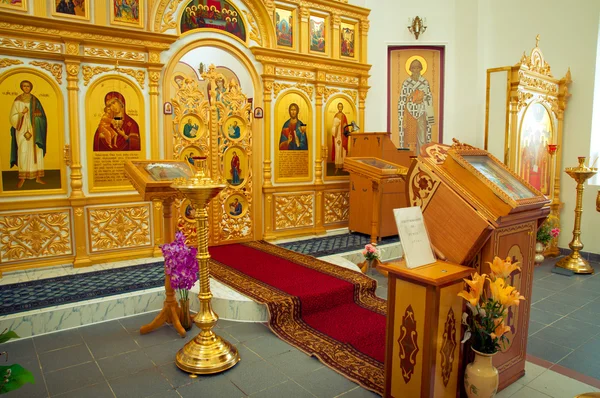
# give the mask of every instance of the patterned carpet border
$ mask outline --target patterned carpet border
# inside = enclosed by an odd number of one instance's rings
[[[0,285],[0,316],[76,302],[164,286],[164,263],[161,261],[128,267],[97,271],[5,285]]]
[[[322,237],[299,241],[290,242],[278,244],[278,246],[303,254],[319,257],[363,249],[366,244],[370,243],[370,236],[357,233],[347,233],[338,235]],[[379,245],[394,243],[399,241],[398,236],[392,236],[381,239]]]
[[[367,389],[382,395],[384,386],[384,369],[383,364],[363,354],[348,344],[341,343],[307,325],[300,317],[300,300],[295,297],[225,265],[211,258],[211,276],[239,292],[267,306],[270,315],[268,326],[277,336],[309,355],[315,356],[324,364]],[[245,245],[292,262],[341,279],[355,285],[355,301],[358,305],[384,315],[386,311],[386,301],[375,296],[376,282],[360,273],[349,270],[261,241],[246,243]]]

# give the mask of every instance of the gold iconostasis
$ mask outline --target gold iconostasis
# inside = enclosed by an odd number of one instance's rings
[[[128,160],[161,159],[184,160],[194,169],[200,157],[206,157],[210,175],[221,178],[228,186],[210,206],[211,245],[267,238],[324,233],[327,229],[348,226],[348,175],[342,167],[349,143],[345,133],[352,121],[363,127],[370,66],[366,62],[369,11],[342,1],[202,0],[133,0],[125,8],[121,2],[106,4],[84,0],[71,9],[60,2],[14,2],[0,5],[0,94],[7,105],[0,127],[6,133],[7,144],[0,147],[0,272],[73,262],[78,267],[111,260],[158,255],[163,238],[161,202],[144,202],[128,181],[122,165]],[[174,225],[194,238],[193,209],[185,200],[174,205]]]

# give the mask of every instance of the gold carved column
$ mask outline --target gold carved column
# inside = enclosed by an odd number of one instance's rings
[[[369,20],[365,18],[360,20],[360,55],[359,53],[361,63],[367,63],[368,38],[368,33],[370,26]]]
[[[340,59],[340,30],[341,18],[339,14],[335,13],[332,16],[332,27],[333,59]]]
[[[309,52],[309,40],[310,36],[309,21],[310,12],[308,8],[302,5],[299,10],[300,10],[300,27],[299,31],[300,43],[300,52],[305,54]]]
[[[86,238],[88,235],[86,230],[85,213],[85,197],[82,188],[83,182],[81,158],[80,135],[79,124],[80,120],[79,113],[79,81],[80,61],[75,58],[66,58],[65,61],[67,73],[68,111],[69,136],[70,144],[70,183],[71,187],[70,200],[74,215],[73,229],[73,233],[76,249],[75,257],[73,266],[76,268],[90,266],[92,263],[87,251]],[[79,42],[66,41],[65,45],[66,53],[70,56],[79,57],[80,46]]]
[[[315,154],[315,182],[317,190],[315,195],[316,199],[315,208],[315,231],[318,235],[326,232],[323,226],[324,220],[324,215],[323,190],[318,186],[323,185],[322,173],[323,174],[322,164],[323,160],[322,155],[322,150],[323,142],[322,138],[323,130],[323,95],[325,87],[318,83],[316,91],[316,98],[315,102],[316,110],[316,115]]]
[[[272,187],[271,150],[271,143],[272,139],[271,126],[271,121],[273,120],[272,111],[272,99],[273,79],[269,77],[263,80],[264,115],[264,134],[263,138],[264,142],[263,183],[263,187]],[[273,221],[273,193],[265,193],[264,217],[265,233],[264,235],[265,239],[270,239],[274,238],[272,229]],[[270,71],[269,67],[273,66],[267,65],[265,69]]]
[[[150,107],[150,137],[151,149],[150,153],[151,159],[161,159],[159,148],[159,134],[158,129],[160,116],[162,112],[159,102],[159,91],[158,91],[160,76],[160,72],[161,68],[156,66],[148,66],[149,85]],[[165,242],[163,236],[163,224],[162,209],[163,205],[160,200],[153,200],[153,217],[154,247],[153,256],[157,257],[162,256],[162,251],[159,246]],[[160,53],[151,50],[149,57],[151,63],[160,63]]]

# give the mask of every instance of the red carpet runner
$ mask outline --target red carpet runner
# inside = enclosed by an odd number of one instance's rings
[[[267,305],[270,315],[269,326],[273,332],[285,341],[297,347],[308,354],[318,357],[323,363],[366,388],[382,394],[384,383],[383,365],[385,353],[386,301],[375,296],[376,282],[360,273],[343,268],[263,242],[211,247],[211,276],[259,302]]]

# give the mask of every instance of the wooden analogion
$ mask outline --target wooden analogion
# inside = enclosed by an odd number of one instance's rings
[[[397,231],[392,210],[396,208],[406,207],[405,181],[403,177],[410,163],[410,157],[413,153],[408,150],[398,149],[389,138],[389,133],[352,133],[349,140],[350,144],[349,156],[345,159],[344,168],[350,172],[350,199],[349,230],[371,235],[371,242],[376,243],[377,239],[388,236],[397,235]],[[364,209],[373,209],[370,212]]]
[[[411,206],[421,206],[425,222],[432,245],[450,261],[475,268],[478,272],[489,274],[488,263],[496,256],[513,259],[521,264],[521,271],[512,274],[510,284],[517,288],[526,299],[515,311],[509,311],[507,324],[511,329],[509,335],[510,343],[494,357],[494,364],[500,372],[500,390],[524,375],[534,264],[534,250],[537,227],[545,220],[549,212],[549,201],[543,194],[513,172],[499,160],[486,151],[456,142],[452,147],[439,144],[429,144],[423,147],[421,154],[410,167],[407,178],[408,199]],[[465,355],[469,355],[470,351],[465,351]]]
[[[460,387],[459,381],[461,372],[460,361],[461,321],[464,300],[456,295],[463,289],[463,279],[472,273],[472,268],[442,261],[409,270],[403,261],[381,264],[380,269],[388,272],[388,308],[386,338],[385,381],[384,397],[437,397],[455,398]]]

